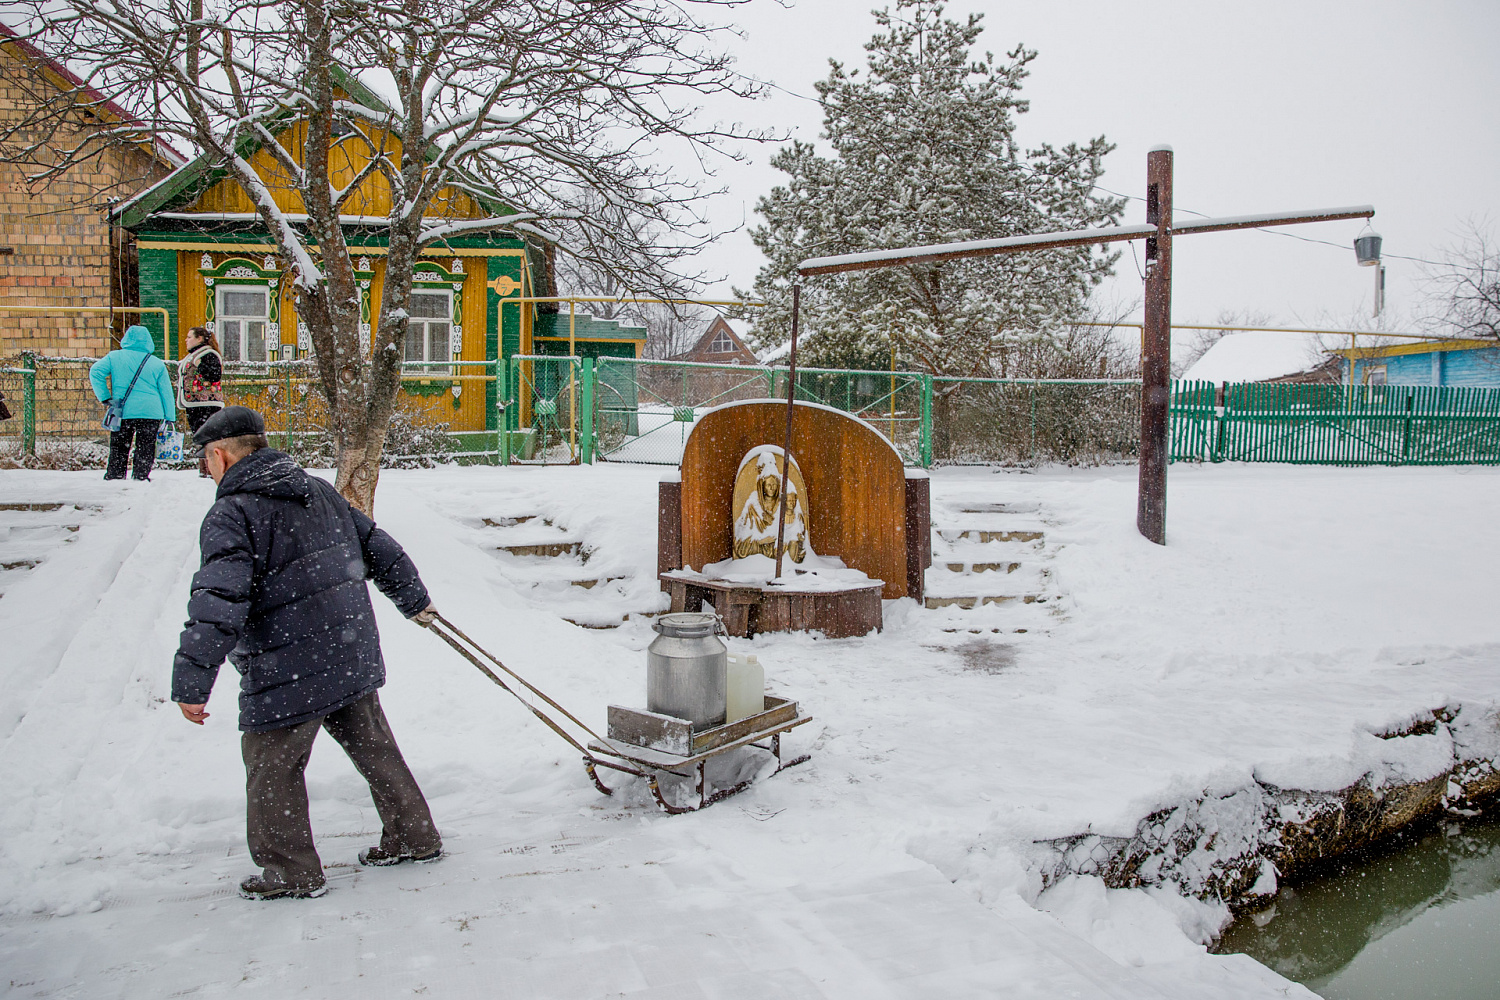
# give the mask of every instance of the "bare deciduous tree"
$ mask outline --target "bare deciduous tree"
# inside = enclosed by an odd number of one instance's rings
[[[690,9],[728,5],[734,0],[472,0],[463,4],[416,0],[385,4],[356,0],[31,0],[11,7],[19,31],[48,52],[64,56],[95,93],[132,111],[152,129],[192,149],[241,186],[295,276],[296,310],[309,329],[337,448],[337,486],[355,505],[372,511],[381,453],[398,390],[413,268],[424,248],[449,238],[500,231],[561,248],[628,287],[670,296],[687,290],[670,265],[710,238],[695,206],[701,188],[652,163],[668,146],[709,149],[734,132],[695,121],[695,97],[712,92],[752,93],[711,45],[714,31]],[[362,350],[356,270],[345,238],[346,206],[377,175],[390,191],[387,270],[367,357]],[[80,94],[44,101],[6,136],[34,161],[50,118],[78,107]],[[44,183],[67,167],[68,151],[55,149],[33,181]],[[267,177],[252,167],[249,152],[257,147],[273,156],[277,173]],[[303,211],[286,211],[285,193],[294,191]],[[364,147],[352,162],[343,148],[353,140]],[[139,142],[139,128],[112,137]]]
[[[608,299],[612,301],[588,303],[577,308],[596,317],[645,328],[647,335],[644,356],[650,359],[667,359],[688,351],[704,331],[713,314],[707,307],[685,302],[668,303],[643,301],[652,298],[626,286],[618,276],[585,260],[575,257],[568,257],[558,261],[557,280],[561,295]]]
[[[1429,319],[1441,332],[1457,337],[1484,339],[1500,339],[1500,249],[1489,226],[1471,219],[1464,227],[1457,242],[1442,253],[1441,263],[1427,267]]]

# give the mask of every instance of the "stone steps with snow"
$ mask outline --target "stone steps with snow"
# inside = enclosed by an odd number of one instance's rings
[[[74,542],[85,521],[100,514],[101,506],[77,504],[59,501],[0,503],[0,596],[27,573],[40,565],[61,546]]]
[[[513,516],[481,518],[487,543],[500,542],[494,549],[507,575],[533,604],[571,623],[586,628],[616,628],[635,615],[659,613],[664,598],[652,574],[637,567],[619,565],[569,529],[538,513]]]
[[[970,610],[987,606],[1045,604],[1056,595],[1046,565],[1048,558],[1045,515],[1037,504],[971,502],[958,505],[939,505],[934,511],[931,566],[925,571],[924,605],[929,609]]]

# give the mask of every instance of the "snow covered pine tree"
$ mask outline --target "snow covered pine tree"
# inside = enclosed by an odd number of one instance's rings
[[[1114,148],[1102,137],[1058,148],[1046,144],[1023,153],[1015,139],[1016,117],[1029,108],[1017,95],[1036,52],[1017,45],[999,65],[991,54],[973,57],[983,15],[971,14],[963,24],[943,16],[943,6],[930,0],[897,0],[894,8],[874,12],[882,31],[867,42],[868,75],[831,61],[830,77],[816,84],[832,157],[819,156],[812,144],[796,141],[771,160],[790,179],[756,204],[763,221],[750,235],[770,261],[757,276],[753,294],[769,304],[756,323],[761,342],[779,342],[790,328],[790,286],[801,259],[873,249],[991,238],[1115,224],[1125,202],[1095,194],[1104,155]],[[999,376],[1001,349],[1025,339],[1047,338],[1084,314],[1091,289],[1109,274],[1117,255],[1093,246],[1041,253],[923,264],[814,278],[805,282],[801,301],[809,365],[885,369],[894,348],[903,367],[937,375]],[[946,404],[940,388],[934,406]]]

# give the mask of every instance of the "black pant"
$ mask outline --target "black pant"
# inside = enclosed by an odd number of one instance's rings
[[[131,456],[132,441],[134,441],[134,455],[131,464],[132,478],[138,480],[148,479],[156,458],[156,439],[161,419],[128,418],[121,421],[121,430],[110,432],[110,449],[105,480],[124,479],[127,463]]]
[[[381,849],[390,853],[425,854],[442,845],[427,803],[404,760],[380,706],[375,693],[325,717],[266,732],[242,733],[242,753],[247,772],[247,834],[251,857],[270,877],[301,888],[313,888],[324,883],[320,860],[313,844],[304,774],[315,737],[322,727],[340,744],[370,786],[372,798],[383,823]]]
[[[192,434],[197,432],[210,417],[219,412],[221,407],[215,406],[188,406],[183,408],[187,418],[188,428],[187,436],[190,442]]]
[[[197,463],[200,476],[208,477],[204,451],[196,446],[192,441],[192,437],[210,417],[219,412],[220,407],[197,406],[189,406],[184,408],[188,424],[188,430],[184,441],[185,455],[187,448],[191,447],[197,454]]]

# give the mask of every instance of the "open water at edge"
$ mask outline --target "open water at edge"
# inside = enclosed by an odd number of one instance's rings
[[[1500,1000],[1500,819],[1457,824],[1445,823],[1399,839],[1389,847],[1341,861],[1309,881],[1282,888],[1270,908],[1237,919],[1212,950],[1222,953],[1244,953],[1330,1000],[1393,1000],[1420,997],[1430,1000]]]

